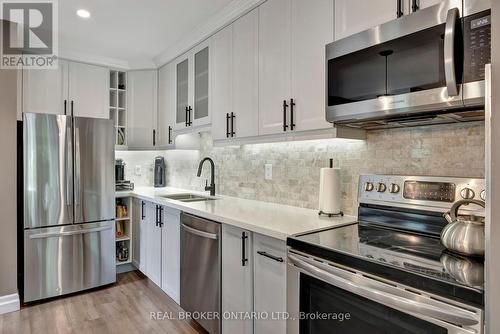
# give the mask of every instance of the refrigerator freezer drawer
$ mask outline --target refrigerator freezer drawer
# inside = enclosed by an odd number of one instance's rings
[[[24,231],[24,303],[79,291],[115,282],[116,278],[115,251],[115,240],[114,221],[103,222],[28,230]]]

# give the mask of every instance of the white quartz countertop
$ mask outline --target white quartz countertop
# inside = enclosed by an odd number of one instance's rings
[[[356,217],[352,216],[334,217],[330,218],[323,216],[319,216],[316,210],[302,208],[278,204],[218,195],[216,200],[193,202],[183,202],[162,197],[167,195],[191,193],[206,196],[205,193],[168,187],[164,188],[138,187],[132,191],[122,191],[116,192],[116,197],[134,197],[179,210],[211,220],[234,226],[271,237],[284,240],[289,236],[326,228],[344,225],[356,221]]]

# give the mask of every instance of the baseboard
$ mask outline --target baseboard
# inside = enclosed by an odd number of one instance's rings
[[[20,304],[19,295],[17,293],[13,294],[4,296],[0,296],[0,314],[10,313],[11,312],[18,311],[20,308]]]

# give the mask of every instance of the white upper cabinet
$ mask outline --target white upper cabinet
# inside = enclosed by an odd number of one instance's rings
[[[56,114],[64,114],[71,115],[72,109],[74,116],[79,117],[102,118],[109,119],[109,73],[108,69],[103,67],[68,61],[59,60],[59,65],[57,69],[23,70],[23,112],[30,112]]]
[[[268,0],[259,7],[259,134],[263,135],[268,134],[282,133],[285,129],[283,128],[288,125],[285,115],[288,111],[286,105],[290,96],[291,86],[290,81],[291,69],[290,65],[291,39],[290,33],[291,17],[291,0]]]
[[[212,93],[211,100],[213,113],[212,118],[212,136],[214,140],[226,139],[231,137],[230,114],[234,110],[232,104],[232,90],[233,86],[232,79],[232,53],[233,30],[232,26],[228,26],[213,36],[211,41],[212,49],[212,73],[211,77],[212,83]]]
[[[233,23],[232,46],[232,111],[234,116],[232,122],[232,131],[234,137],[242,137],[257,136],[259,129],[258,115],[259,103],[259,9],[255,9]]]
[[[128,148],[151,148],[156,145],[156,124],[157,102],[157,70],[145,70],[143,71],[132,71],[128,72],[128,85],[127,89],[128,97],[128,122],[129,134],[127,140]]]
[[[209,40],[198,45],[187,53],[181,56],[174,61],[175,69],[175,106],[176,110],[175,115],[175,129],[177,130],[210,124],[211,120],[210,115],[210,51]]]
[[[213,36],[211,41],[212,57],[211,77],[212,81],[212,132],[214,140],[229,139],[254,136],[258,135],[258,41],[258,9],[255,9]]]
[[[397,18],[397,10],[398,12],[397,0],[335,0],[335,40],[337,40],[362,31]],[[403,1],[403,14],[408,14],[409,10],[408,1]]]
[[[210,123],[210,105],[209,101],[210,91],[210,49],[208,42],[198,45],[193,51],[193,55],[192,57],[194,66],[192,67],[193,79],[192,103],[193,111],[190,116],[194,126],[206,125]]]
[[[173,130],[175,123],[175,114],[176,110],[175,101],[175,68],[174,64],[170,63],[158,69],[158,105],[157,128],[157,145],[163,147],[172,147],[174,143]]]
[[[299,131],[321,129],[334,127],[325,118],[326,85],[325,74],[325,46],[333,41],[334,27],[334,0],[318,0],[310,1],[292,0],[291,51],[291,77],[292,89],[289,104],[290,116],[290,130],[295,130]],[[292,129],[292,119],[294,125]]]
[[[57,69],[23,69],[23,111],[30,113],[37,113],[58,114],[62,115],[69,114],[68,93],[68,63],[63,60],[59,60],[59,65]]]
[[[97,66],[74,62],[69,62],[69,96],[68,100],[73,103],[73,112],[74,116],[81,117],[100,118],[109,119],[109,70],[104,67]]]
[[[294,131],[316,130],[333,127],[325,119],[325,45],[333,41],[334,0],[317,0],[310,2],[298,0],[269,0],[259,7],[259,135],[282,133]]]

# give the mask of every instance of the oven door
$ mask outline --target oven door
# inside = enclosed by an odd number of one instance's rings
[[[294,252],[289,252],[287,272],[287,304],[289,316],[287,327],[287,334],[322,334],[326,333],[349,334],[367,333],[374,334],[393,334],[410,333],[446,334],[483,333],[483,313],[480,309],[426,295],[395,284],[373,279],[361,273],[340,268],[330,263],[322,262]]]
[[[436,5],[329,44],[326,48],[327,69],[326,119],[337,124],[366,119],[372,119],[463,107],[461,81],[463,66],[463,43],[461,23],[462,0],[446,0]]]

